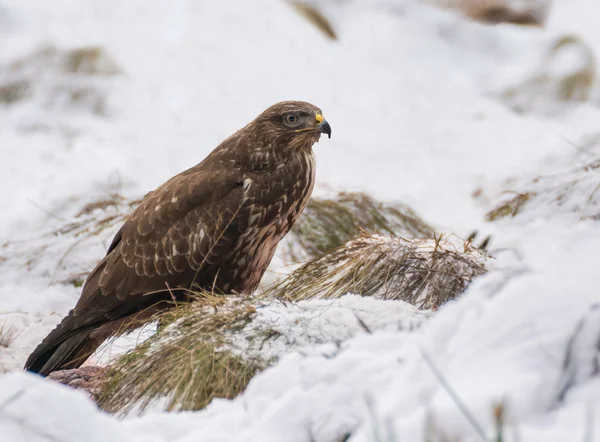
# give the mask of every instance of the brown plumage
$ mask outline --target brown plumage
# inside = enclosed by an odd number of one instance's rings
[[[315,172],[312,145],[319,140],[321,132],[331,135],[330,125],[322,118],[320,109],[306,102],[286,101],[271,106],[250,123],[225,140],[199,164],[175,176],[147,195],[122,226],[114,238],[105,257],[87,278],[76,306],[30,355],[24,369],[46,375],[55,370],[78,367],[108,338],[118,332],[135,328],[141,320],[172,304],[172,299],[187,301],[186,289],[205,289],[222,293],[250,293],[256,288],[272,258],[278,243],[290,229],[304,208],[312,192]]]

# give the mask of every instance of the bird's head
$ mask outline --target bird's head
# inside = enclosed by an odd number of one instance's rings
[[[320,139],[320,135],[324,133],[331,137],[331,128],[329,124],[324,118],[320,109],[309,103],[300,101],[285,101],[274,104],[261,113],[250,125],[260,134],[267,143],[287,149],[310,147]]]
[[[329,124],[324,118],[320,109],[310,103],[299,101],[284,101],[270,106],[247,125],[222,142],[205,160],[221,162],[226,161],[233,162],[235,167],[255,169],[261,169],[276,167],[291,154],[301,151],[309,153],[313,144],[319,140],[322,132],[331,137],[331,128]]]

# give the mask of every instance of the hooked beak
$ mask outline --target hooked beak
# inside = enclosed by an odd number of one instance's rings
[[[319,123],[316,127],[320,133],[328,134],[328,138],[331,138],[331,127],[327,121],[322,117],[319,113],[316,117],[317,122]]]
[[[320,132],[328,135],[328,138],[331,138],[331,127],[327,121],[325,119],[322,123],[317,126]]]

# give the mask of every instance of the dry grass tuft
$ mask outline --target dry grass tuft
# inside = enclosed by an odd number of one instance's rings
[[[485,265],[486,255],[469,243],[452,236],[441,235],[432,239],[411,239],[363,234],[345,245],[336,249],[330,253],[310,261],[276,284],[270,290],[270,295],[280,299],[297,300],[317,298],[338,298],[348,293],[377,297],[383,299],[403,300],[423,309],[434,309],[463,292],[474,277],[485,273]]]
[[[194,303],[178,306],[155,317],[161,325],[158,333],[140,346],[118,359],[107,375],[99,399],[100,406],[110,412],[128,413],[135,407],[142,411],[155,401],[166,400],[165,411],[203,409],[214,398],[233,398],[242,392],[255,374],[266,367],[266,362],[244,358],[226,349],[230,336],[250,322],[256,311],[247,297],[218,297],[208,294],[195,294],[198,298]]]
[[[122,73],[115,61],[100,47],[86,47],[64,50],[51,46],[45,46],[9,63],[0,66],[0,104],[13,105],[27,99],[34,100],[37,107],[51,113],[73,110],[86,111],[98,116],[105,116],[108,112],[107,96],[112,87],[112,81],[108,78]],[[47,130],[47,124],[33,124],[26,126],[36,130]]]
[[[341,192],[335,198],[329,199],[312,198],[289,235],[289,240],[286,244],[288,248],[285,252],[292,262],[297,262],[316,257],[333,250],[359,235],[361,231],[377,234],[408,237],[433,237],[434,230],[409,207],[403,204],[385,204],[364,193],[351,193]]]
[[[584,102],[588,100],[596,78],[596,60],[593,51],[579,37],[571,35],[565,35],[556,40],[550,49],[548,56],[548,64],[563,54],[565,50],[569,51],[578,50],[585,61],[580,68],[565,75],[561,82],[557,86],[557,96],[560,101],[573,101]]]
[[[101,75],[110,76],[119,74],[120,70],[116,64],[106,53],[101,47],[86,47],[78,48],[68,51],[64,55],[63,64],[65,72],[92,75]]]
[[[490,222],[510,216],[510,217],[514,217],[522,210],[525,205],[535,194],[530,192],[523,193],[518,193],[512,198],[504,202],[497,207],[487,213],[485,216],[486,221]]]
[[[21,100],[27,96],[30,90],[30,81],[21,79],[23,80],[13,80],[1,85],[0,86],[0,104],[10,105],[17,102]]]
[[[130,212],[139,204],[139,200],[130,201],[117,194],[111,194],[108,198],[89,203],[78,212],[72,220],[50,234],[56,236],[70,236],[74,239],[69,248],[65,250],[57,263],[57,268],[76,268],[67,264],[71,254],[78,248],[84,247],[87,242],[93,240],[103,233],[112,231],[127,218]],[[59,282],[68,283],[80,287],[91,269],[95,265],[95,261],[86,266],[77,265],[81,270],[69,272],[68,276],[59,279]]]
[[[583,140],[579,145],[571,144],[578,151],[576,155],[581,157],[580,164],[576,167],[561,171],[551,175],[538,176],[528,182],[519,183],[517,192],[511,191],[514,196],[504,201],[486,214],[486,220],[491,222],[508,217],[522,216],[547,217],[566,216],[571,218],[575,221],[586,220],[600,220],[600,133]]]
[[[428,2],[444,8],[458,11],[463,15],[477,21],[491,24],[506,23],[510,23],[518,25],[543,26],[547,16],[548,8],[547,4],[538,0],[519,1],[518,3],[510,0],[427,0]]]
[[[502,93],[501,97],[515,112],[522,113],[533,111],[545,113],[553,113],[562,108],[565,103],[583,103],[589,101],[597,76],[597,63],[593,49],[578,37],[573,35],[564,35],[552,43],[544,56],[529,78],[519,84],[509,88]],[[565,59],[577,61],[569,61],[568,69],[565,64]]]
[[[96,211],[105,211],[109,208],[124,206],[128,209],[131,210],[137,206],[142,201],[138,199],[130,201],[116,193],[110,193],[107,198],[97,200],[87,204],[74,216],[77,218],[82,217],[90,214]],[[121,219],[126,216],[126,214],[120,214]]]
[[[59,49],[53,46],[46,46],[38,49],[26,56],[16,60],[9,64],[7,70],[14,73],[20,72],[27,73],[31,73],[38,72],[42,70],[55,70],[65,74],[77,74],[110,76],[117,75],[121,72],[116,63],[101,47],[88,46],[65,50]]]
[[[337,35],[333,27],[329,21],[315,6],[299,1],[292,0],[294,1],[290,1],[291,6],[303,17],[306,19],[318,29],[326,36],[332,40],[337,40]]]
[[[8,348],[12,344],[19,334],[18,330],[14,326],[4,323],[0,328],[0,347]]]
[[[80,210],[74,215],[66,220],[41,206],[39,208],[50,216],[61,221],[38,236],[25,241],[11,241],[0,245],[0,266],[13,266],[49,278],[51,284],[60,283],[81,286],[85,278],[94,267],[105,251],[119,226],[140,201],[130,201],[115,193],[111,193],[104,197],[86,205],[80,204]],[[78,204],[71,201],[64,201],[64,207]]]

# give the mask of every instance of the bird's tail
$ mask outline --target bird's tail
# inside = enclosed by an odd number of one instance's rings
[[[81,318],[73,316],[72,310],[61,322],[38,346],[27,359],[24,369],[45,376],[56,370],[78,368],[101,346],[104,341],[113,336],[128,332],[139,327],[155,314],[167,307],[172,306],[172,302],[159,301],[121,318],[110,321],[99,321],[86,325],[81,325]]]
[[[77,368],[82,365],[91,354],[101,345],[105,338],[104,336],[93,336],[97,326],[90,326],[72,329],[70,326],[72,317],[70,313],[38,346],[31,354],[26,361],[24,369],[45,376],[54,371],[64,369]]]

